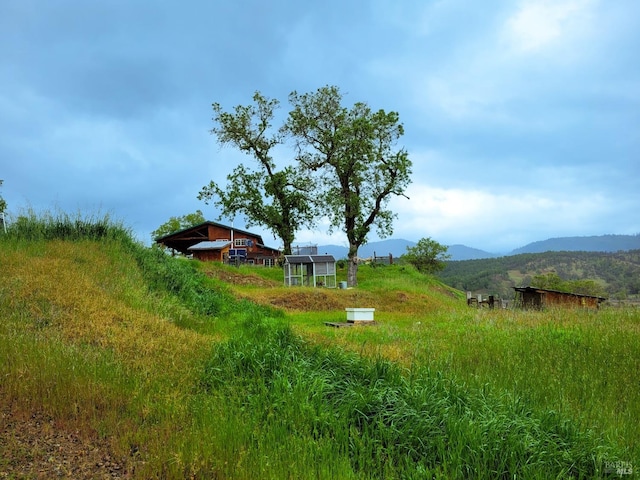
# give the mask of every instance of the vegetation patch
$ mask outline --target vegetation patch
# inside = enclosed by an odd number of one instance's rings
[[[595,311],[551,310],[540,312],[467,309],[463,296],[431,277],[404,266],[362,267],[358,290],[264,288],[249,284],[231,284],[206,274],[197,262],[170,257],[158,249],[144,247],[131,240],[118,225],[95,231],[68,217],[65,225],[52,225],[46,217],[42,225],[21,224],[29,234],[22,238],[18,229],[0,237],[0,407],[2,414],[0,476],[14,477],[39,472],[98,477],[104,473],[139,478],[492,478],[607,477],[607,465],[632,464],[639,455],[640,388],[636,380],[640,365],[640,310],[625,308]],[[374,328],[330,329],[323,322],[344,319],[343,302],[377,308]],[[283,293],[299,296],[311,311],[275,309],[268,299]],[[93,447],[104,466],[84,475],[86,464],[73,463],[71,452],[83,454]],[[274,282],[282,274],[276,269],[254,269],[248,273]],[[70,452],[48,453],[53,442]],[[321,310],[319,305],[333,302],[337,309]],[[21,420],[33,423],[27,428],[16,427]]]
[[[285,431],[287,436],[303,437],[312,443],[333,442],[336,453],[347,454],[355,472],[374,478],[419,478],[424,475],[451,478],[506,478],[593,477],[602,474],[605,459],[613,459],[614,452],[589,433],[580,432],[574,425],[554,412],[536,415],[520,399],[504,394],[497,396],[488,389],[469,388],[440,373],[423,368],[406,372],[387,360],[380,358],[370,361],[330,348],[320,348],[307,343],[285,326],[272,326],[264,321],[245,325],[241,335],[219,346],[207,364],[202,382],[203,389],[239,398],[238,405],[255,423],[260,443],[262,432],[275,428]]]

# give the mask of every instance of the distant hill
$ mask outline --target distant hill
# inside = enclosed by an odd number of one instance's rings
[[[386,256],[390,254],[397,258],[406,253],[407,247],[415,246],[416,242],[410,241],[403,239],[393,239],[373,242],[362,246],[359,250],[359,257],[366,258],[375,256]],[[451,256],[451,260],[465,260],[487,258],[493,258],[498,255],[481,250],[465,246],[465,245],[456,244],[448,247],[448,252]],[[328,254],[332,255],[337,259],[347,258],[348,248],[344,246],[334,245],[322,245],[318,247],[318,254]]]
[[[499,255],[491,253],[481,250],[463,245],[457,244],[448,247],[448,254],[452,256],[450,260],[454,261],[463,260],[468,260],[490,258],[494,258]]]
[[[607,252],[565,251],[538,253],[528,253],[494,258],[447,262],[446,268],[437,275],[445,283],[460,290],[486,294],[496,294],[504,298],[512,298],[514,286],[528,286],[534,276],[555,271],[563,280],[593,280],[599,283],[608,297],[621,299],[632,298],[640,298],[640,249],[627,251]]]
[[[390,254],[396,258],[406,253],[407,246],[413,246],[417,243],[403,239],[390,239],[369,243],[364,245],[359,249],[358,256],[362,258],[366,258],[374,256],[387,256]],[[320,245],[318,248],[318,254],[328,254],[332,255],[337,259],[347,258],[348,250],[347,246],[331,245]]]
[[[634,235],[612,235],[590,236],[562,237],[533,242],[517,249],[513,250],[509,255],[515,255],[523,253],[541,253],[551,251],[577,251],[600,252],[612,252],[633,250],[640,249],[640,234]]]
[[[635,250],[640,249],[640,234],[635,235],[610,235],[575,237],[559,237],[531,243],[512,251],[507,256],[529,253],[560,252],[560,251],[613,252]],[[403,239],[390,239],[368,243],[359,249],[359,257],[366,258],[374,256],[386,256],[390,254],[395,258],[405,254],[407,246],[415,246],[416,242]],[[448,253],[451,261],[459,261],[496,258],[503,256],[460,244],[448,245]],[[337,259],[347,258],[348,250],[347,246],[333,245],[320,245],[317,253],[333,255]]]

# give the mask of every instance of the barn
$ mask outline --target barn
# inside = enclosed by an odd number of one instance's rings
[[[572,293],[558,291],[533,287],[514,287],[516,294],[516,305],[520,305],[524,308],[540,309],[557,306],[564,307],[570,307],[599,308],[600,303],[606,300],[602,297]]]
[[[280,249],[265,246],[261,236],[250,232],[214,222],[208,221],[155,239],[156,243],[184,255],[192,255],[194,259],[205,261],[212,261],[228,263],[244,263],[268,266],[275,266],[281,255]]]
[[[332,255],[284,255],[284,282],[286,286],[322,286],[332,288],[336,288],[336,269],[335,260]]]

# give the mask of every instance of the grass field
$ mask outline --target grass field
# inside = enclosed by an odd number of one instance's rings
[[[104,478],[116,475],[128,478],[616,478],[640,465],[640,382],[640,310],[628,309],[521,311],[468,309],[460,293],[405,267],[361,267],[357,290],[284,288],[279,269],[235,268],[170,258],[161,252],[134,244],[123,227],[104,220],[63,217],[32,217],[0,239],[0,414],[0,477],[15,478]],[[375,307],[375,326],[328,328],[325,321],[344,321],[344,307]],[[64,449],[84,449],[70,461]]]

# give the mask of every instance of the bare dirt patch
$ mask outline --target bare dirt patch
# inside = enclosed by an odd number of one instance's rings
[[[242,286],[254,286],[266,288],[271,288],[281,286],[281,283],[266,279],[257,275],[251,275],[219,269],[207,270],[205,274],[210,277],[216,278],[224,282]]]
[[[7,406],[0,406],[0,478],[43,479],[129,479],[131,475],[126,466],[114,458],[110,451],[108,442],[104,440],[83,438],[80,432],[66,429],[59,425],[51,418],[41,413],[21,414]]]
[[[324,291],[301,291],[299,288],[291,291],[277,294],[279,295],[272,296],[269,303],[274,306],[287,310],[302,311],[327,311],[340,309],[343,303],[338,299]]]

